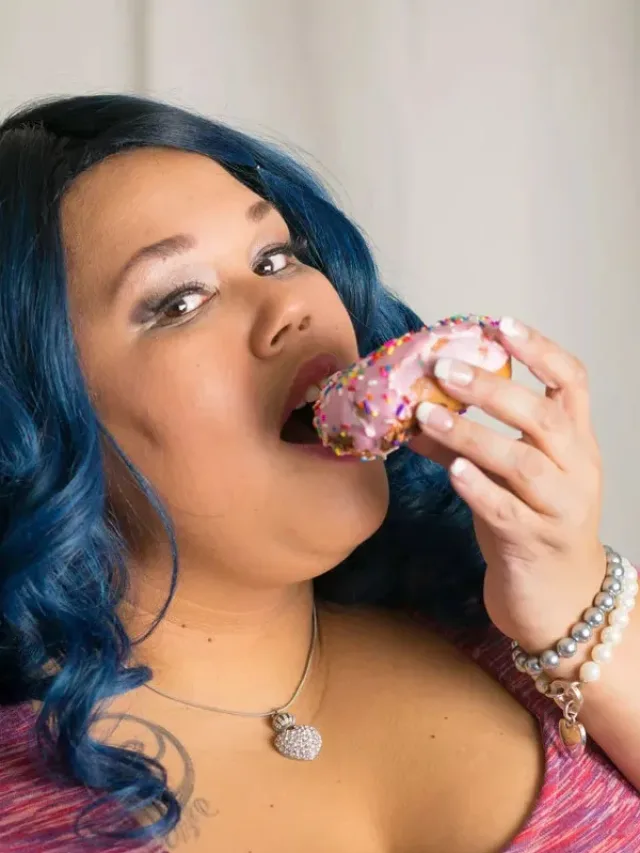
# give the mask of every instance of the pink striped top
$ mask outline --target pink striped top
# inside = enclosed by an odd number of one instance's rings
[[[491,629],[484,641],[467,647],[472,657],[518,699],[539,721],[546,762],[544,781],[536,804],[525,825],[503,853],[638,853],[640,849],[640,795],[613,765],[599,747],[590,738],[587,747],[580,757],[571,757],[564,751],[557,727],[562,714],[553,702],[538,692],[529,676],[518,672],[512,664],[510,644],[496,629]]]
[[[546,773],[537,803],[525,826],[503,853],[637,853],[640,849],[640,796],[615,768],[600,749],[591,742],[582,756],[576,759],[565,754],[560,743],[557,728],[559,711],[554,704],[537,692],[528,676],[520,675],[512,666],[508,642],[493,629],[480,644],[467,645],[474,660],[490,672],[539,719],[546,758]],[[91,793],[80,787],[58,787],[37,774],[30,752],[34,714],[28,704],[0,710],[0,853],[157,853],[164,853],[165,848],[157,842],[97,842],[76,837],[72,823],[80,809],[90,801]]]

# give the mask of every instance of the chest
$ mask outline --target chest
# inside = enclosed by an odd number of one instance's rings
[[[317,725],[324,742],[319,758],[310,762],[285,759],[272,748],[273,732],[264,720],[244,719],[189,709],[142,691],[107,740],[136,746],[166,767],[169,785],[183,807],[182,820],[164,842],[165,849],[197,853],[220,850],[224,853],[441,853],[483,853],[504,847],[523,824],[538,795],[543,768],[538,726],[531,716],[482,671],[429,636],[418,635],[419,647],[415,648],[415,633],[393,624],[354,624],[352,619],[324,632],[328,674],[319,701],[294,709],[300,723]]]
[[[226,739],[221,739],[218,726],[171,724],[171,732],[155,725],[150,737],[141,737],[150,756],[155,743],[171,784],[182,805],[182,820],[163,842],[165,850],[204,853],[219,850],[229,853],[440,853],[485,853],[513,837],[531,809],[540,783],[539,748],[535,728],[527,719],[505,731],[501,724],[474,736],[472,720],[442,717],[422,731],[414,730],[409,721],[380,714],[373,704],[370,713],[351,714],[343,712],[338,720],[318,719],[324,742],[320,755],[312,762],[286,760],[271,747],[272,732],[255,721],[231,721]]]
[[[230,753],[189,745],[189,765],[185,767],[183,755],[164,760],[170,776],[177,780],[183,807],[181,822],[165,839],[164,846],[169,851],[179,850],[188,853],[209,853],[215,849],[229,853],[332,853],[388,853],[381,824],[377,819],[379,782],[367,769],[363,761],[339,759],[339,744],[325,745],[319,757],[310,763],[285,759],[274,751],[256,750],[248,745],[244,753],[236,745]]]

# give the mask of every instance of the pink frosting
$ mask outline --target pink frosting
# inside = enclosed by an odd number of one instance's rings
[[[495,336],[496,322],[488,317],[453,317],[389,342],[348,369],[329,377],[314,408],[314,425],[324,445],[332,447],[338,455],[346,454],[361,456],[364,460],[385,457],[415,434],[414,411],[420,400],[414,387],[417,380],[432,375],[434,362],[440,358],[450,358],[466,362],[490,372],[499,371],[510,358]]]

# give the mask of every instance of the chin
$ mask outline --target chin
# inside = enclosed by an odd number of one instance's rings
[[[320,489],[314,492],[312,511],[315,523],[320,522],[314,532],[321,552],[327,558],[322,560],[325,572],[336,566],[379,529],[385,519],[389,504],[389,485],[383,461],[348,464],[349,470],[338,487],[327,493]]]

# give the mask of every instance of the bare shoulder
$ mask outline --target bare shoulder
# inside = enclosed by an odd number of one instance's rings
[[[358,737],[375,748],[371,757],[372,769],[381,781],[381,806],[398,849],[419,851],[440,850],[486,853],[502,848],[516,833],[532,809],[540,786],[543,766],[538,724],[524,708],[492,678],[463,653],[410,616],[371,609],[330,608],[322,613],[334,687],[350,710],[348,717],[358,718]]]

